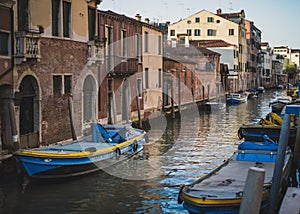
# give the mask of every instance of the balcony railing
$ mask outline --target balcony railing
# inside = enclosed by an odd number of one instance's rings
[[[27,61],[27,59],[35,59],[39,60],[40,58],[40,33],[32,32],[16,32],[16,53],[15,57],[20,59],[22,61]]]

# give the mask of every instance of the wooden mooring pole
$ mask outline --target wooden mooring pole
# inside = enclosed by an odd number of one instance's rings
[[[73,113],[73,102],[71,97],[68,97],[68,104],[69,112],[70,122],[71,128],[72,138],[73,140],[77,140],[77,136],[76,135],[74,126]]]
[[[278,210],[279,192],[281,187],[282,171],[284,163],[286,147],[288,142],[289,135],[290,129],[289,131],[290,125],[290,117],[289,113],[284,115],[284,120],[281,128],[279,141],[278,145],[277,156],[274,170],[271,188],[270,192],[269,203],[269,208],[268,212],[269,214],[273,214],[277,212]]]
[[[243,192],[243,196],[240,208],[239,214],[246,214],[250,213],[253,214],[257,214],[261,211],[260,210],[262,198],[263,187],[265,175],[265,170],[261,168],[255,167],[250,167],[248,171],[247,179],[246,180],[245,187]]]
[[[300,113],[299,111],[299,115],[297,123],[298,125],[297,129],[296,138],[294,146],[293,155],[293,162],[296,169],[300,170]]]

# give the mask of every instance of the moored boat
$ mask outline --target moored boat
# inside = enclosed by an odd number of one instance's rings
[[[265,92],[265,88],[263,86],[259,86],[257,89],[258,92],[260,93],[264,93]]]
[[[239,145],[238,150],[233,156],[216,169],[205,176],[188,185],[181,187],[178,198],[178,202],[183,204],[184,208],[188,210],[191,213],[239,213],[239,209],[241,202],[248,171],[249,167],[257,167],[265,169],[265,176],[262,197],[261,210],[266,209],[268,205],[268,198],[274,171],[278,147],[277,143],[271,142],[264,142],[260,143],[250,142],[244,142]],[[290,150],[286,149],[285,158],[283,168],[282,180],[287,182],[289,173],[291,169],[292,159]]]
[[[245,103],[247,101],[248,95],[246,94],[234,93],[232,93],[228,95],[227,100],[226,98],[227,103],[232,104],[236,104]]]
[[[258,96],[258,91],[254,89],[250,89],[245,92],[248,94],[248,98],[257,98]]]
[[[275,101],[271,102],[270,102],[269,106],[271,106],[272,110],[272,112],[280,113],[284,107],[288,104],[290,104],[292,102],[292,98],[289,96],[281,96],[277,97]]]
[[[26,149],[19,150],[15,154],[20,161],[22,165],[29,177],[38,178],[55,178],[70,177],[85,174],[106,168],[126,159],[139,152],[143,149],[143,144],[146,140],[145,132],[142,130],[133,128],[130,124],[122,125],[110,125],[92,124],[92,135],[85,137],[80,140],[73,141],[69,143],[50,146],[42,148]]]

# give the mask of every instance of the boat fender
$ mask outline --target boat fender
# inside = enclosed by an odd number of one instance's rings
[[[118,160],[120,158],[121,154],[121,152],[119,148],[118,147],[115,151],[115,158]]]
[[[242,131],[241,127],[240,129],[239,127],[238,134],[239,139],[242,139],[244,137]]]
[[[94,147],[89,147],[87,148],[83,151],[90,152],[96,152],[98,150]]]
[[[135,152],[136,152],[138,148],[138,144],[136,140],[134,140],[134,142],[132,146],[134,146],[132,148],[134,153]]]
[[[186,185],[181,185],[181,188],[180,188],[177,200],[178,204],[182,204],[183,201],[180,196],[182,193],[182,191],[185,186]]]

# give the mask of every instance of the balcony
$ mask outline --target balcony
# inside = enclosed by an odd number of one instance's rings
[[[106,56],[106,61],[107,69],[112,76],[129,76],[137,72],[138,72],[138,58],[115,56],[108,56],[107,58]]]
[[[93,41],[89,41],[88,44],[88,65],[91,65],[95,63],[100,64],[102,64],[104,61],[104,49],[101,44],[96,43],[98,42]]]
[[[16,53],[15,57],[17,60],[17,65],[28,60],[26,59],[36,59],[38,62],[41,57],[40,54],[40,33],[38,32],[27,32],[21,31],[23,32],[16,32]]]

